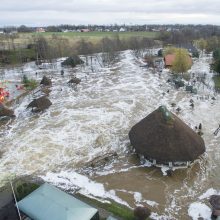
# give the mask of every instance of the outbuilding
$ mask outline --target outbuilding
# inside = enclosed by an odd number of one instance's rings
[[[19,210],[23,213],[28,217],[32,219],[43,220],[99,220],[99,215],[98,210],[92,207],[70,195],[49,184],[45,183],[37,189],[23,199],[17,203]]]

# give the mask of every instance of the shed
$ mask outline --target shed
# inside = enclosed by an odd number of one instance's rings
[[[20,201],[18,202],[18,206],[19,210],[32,219],[41,220],[95,220],[99,220],[99,215],[98,210],[90,206],[70,195],[49,184],[45,183],[37,189]]]

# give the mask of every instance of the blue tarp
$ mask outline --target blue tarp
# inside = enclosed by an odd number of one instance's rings
[[[37,220],[90,220],[98,211],[94,208],[90,206],[68,194],[62,191],[55,187],[45,183],[22,200],[18,202],[18,206],[20,210],[32,219]]]

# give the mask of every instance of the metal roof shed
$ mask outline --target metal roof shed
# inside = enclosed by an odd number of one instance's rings
[[[37,220],[80,220],[99,220],[98,210],[90,206],[70,195],[49,184],[45,183],[22,200],[18,202],[18,208],[25,214],[32,219]]]

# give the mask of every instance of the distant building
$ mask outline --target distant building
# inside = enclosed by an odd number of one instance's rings
[[[119,30],[121,32],[125,32],[126,30],[126,29],[121,27]]]
[[[5,34],[5,32],[4,31],[0,31],[0,34]]]
[[[81,29],[80,32],[90,32],[90,30],[88,29]]]
[[[17,34],[19,32],[16,30],[13,31],[12,32],[11,30],[10,35]]]
[[[71,30],[65,29],[66,30],[62,30],[62,32],[67,33],[67,32],[71,32]]]
[[[41,33],[43,33],[47,31],[43,28],[40,27],[36,29],[36,32]]]
[[[102,32],[104,30],[101,28],[96,28],[95,31]]]

